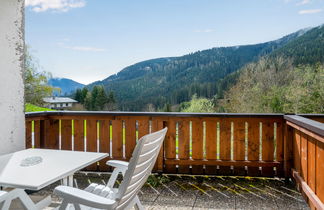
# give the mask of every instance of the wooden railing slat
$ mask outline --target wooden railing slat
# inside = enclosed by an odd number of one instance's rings
[[[74,119],[73,124],[74,122],[74,150],[77,151],[84,151],[84,119]]]
[[[123,159],[123,137],[122,132],[123,128],[123,124],[122,120],[112,120],[112,158],[114,159],[116,158]]]
[[[260,150],[260,123],[258,119],[253,119],[255,120],[249,120],[248,123],[248,160],[254,161],[259,160]],[[248,175],[251,176],[259,176],[260,174],[260,172],[259,167],[248,167]]]
[[[216,160],[217,158],[217,124],[218,120],[217,118],[215,119],[206,119],[206,159],[209,160]],[[217,174],[217,166],[206,166],[205,172],[207,173],[205,174]]]
[[[162,146],[159,153],[156,163],[153,169],[154,172],[163,172],[164,162],[164,147],[162,144]],[[163,119],[159,118],[152,118],[152,132],[155,132],[160,130],[164,128],[164,123]]]
[[[240,161],[245,160],[245,121],[240,120],[236,120],[233,122],[234,126],[234,160]],[[246,175],[245,166],[238,166],[234,168],[234,174],[237,175]]]
[[[136,144],[136,118],[131,118],[133,117],[126,119],[125,122],[126,141],[125,142],[126,146],[125,150],[126,154],[126,158],[128,161],[131,157]]]
[[[97,120],[90,119],[87,119],[86,122],[86,144],[87,152],[97,152]],[[92,171],[96,171],[97,169],[97,163],[95,163],[85,168],[88,170]]]
[[[223,160],[230,160],[231,158],[231,120],[226,118],[222,118],[220,121],[220,159]],[[228,175],[232,174],[232,171],[230,167],[224,166],[220,166],[219,169],[219,173],[221,174]]]
[[[141,117],[138,121],[138,139],[139,139],[145,135],[149,133],[149,117]]]
[[[61,120],[61,149],[64,150],[72,150],[72,120]]]
[[[176,158],[176,121],[174,120],[168,120],[167,125],[168,129],[165,140],[164,139],[165,153],[165,158],[168,159],[172,159]],[[166,164],[165,167],[165,171],[168,173],[176,173],[176,166],[174,165],[170,165]]]
[[[26,148],[32,148],[32,121],[26,121],[25,124],[25,130],[26,140],[25,142]]]
[[[267,161],[273,161],[274,159],[274,123],[272,122],[266,121],[262,121],[262,160]],[[273,167],[263,167],[262,170],[262,176],[272,176],[274,175],[274,171]]]
[[[59,149],[59,120],[44,120],[44,125],[42,126],[43,134],[41,138],[42,143],[41,144],[44,148],[49,149]]]
[[[324,143],[317,141],[316,144],[316,190],[315,192],[316,194],[322,202],[323,204],[324,202]]]
[[[281,120],[277,122],[276,133],[276,160],[281,162],[282,161],[284,160],[284,141],[283,137],[284,131],[284,125],[283,120]],[[280,177],[284,176],[284,168],[282,164],[281,166],[276,168],[277,173],[276,175]]]
[[[296,130],[294,130],[294,139],[293,143],[294,151],[293,149],[294,159],[294,167],[296,171],[300,174],[301,170],[301,163],[300,159],[301,153],[301,139],[300,141],[301,136],[300,131]]]
[[[301,173],[300,173],[303,178],[307,183],[308,178],[307,167],[308,169],[307,164],[308,152],[307,137],[306,135],[302,133],[301,136],[301,157],[300,155],[301,163]]]
[[[204,158],[203,153],[204,150],[203,145],[203,122],[201,119],[197,118],[192,120],[192,159],[202,159]],[[203,174],[203,166],[198,166],[194,165],[196,166],[192,166],[192,173],[195,174]]]
[[[178,121],[178,158],[182,160],[188,160],[190,157],[190,146],[189,148],[190,142],[190,122],[187,120],[182,120]],[[187,166],[179,165],[178,171],[179,173],[183,173],[185,174],[190,172],[190,170],[189,166]]]
[[[105,120],[100,120],[99,123],[99,152],[106,153],[110,153],[110,123],[109,119]],[[99,170],[105,172],[109,170],[109,168],[106,163],[109,159],[108,157],[99,161]]]
[[[311,188],[313,192],[316,192],[316,146],[315,141],[312,137],[308,137],[307,148],[307,171],[308,177],[307,175],[307,180],[305,180],[310,188]],[[309,203],[309,204],[312,210],[313,208],[314,210],[313,205],[310,201]]]

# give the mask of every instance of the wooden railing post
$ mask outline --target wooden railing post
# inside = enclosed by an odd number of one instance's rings
[[[284,128],[284,175],[286,179],[287,182],[290,177],[291,177],[291,171],[293,155],[293,129],[289,126],[288,126],[285,121]]]

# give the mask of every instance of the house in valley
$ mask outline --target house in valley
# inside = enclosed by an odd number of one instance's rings
[[[43,100],[46,104],[46,107],[51,109],[62,110],[67,110],[71,109],[74,105],[75,104],[79,102],[75,100],[67,97],[58,97],[54,96],[52,97],[47,97],[43,98]]]

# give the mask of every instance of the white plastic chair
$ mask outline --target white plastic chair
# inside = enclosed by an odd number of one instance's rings
[[[7,192],[3,191],[0,190],[0,209],[2,209],[2,205],[3,206],[7,196],[6,197]]]
[[[120,161],[114,160],[106,162],[115,168],[106,186],[93,183],[83,190],[66,186],[57,186],[53,192],[63,198],[62,204],[59,208],[60,210],[71,209],[118,209],[129,209],[133,207],[137,209],[144,209],[137,195],[142,186],[144,185],[154,166],[167,131],[167,127],[161,130],[147,135],[139,140],[133,152],[132,157],[129,162]],[[119,173],[123,173],[123,179],[119,188],[113,188],[113,186]]]

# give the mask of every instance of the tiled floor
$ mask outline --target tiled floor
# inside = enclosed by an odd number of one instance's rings
[[[210,177],[188,176],[155,176],[150,178],[149,184],[145,185],[140,192],[139,197],[146,209],[224,209],[309,209],[300,193],[296,191],[292,183],[285,183],[284,180],[256,178],[228,177]],[[89,175],[80,174],[75,176],[78,187],[83,188],[87,186],[89,182],[105,183],[109,177],[108,175],[88,174]],[[41,196],[50,194],[57,183],[40,191],[32,193],[33,199],[39,199]],[[60,201],[57,197],[53,196],[53,205],[49,209],[58,205]],[[18,202],[13,204],[12,209],[17,209],[21,208]]]

